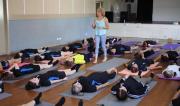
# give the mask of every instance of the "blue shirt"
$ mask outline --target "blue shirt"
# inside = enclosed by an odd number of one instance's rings
[[[97,36],[99,36],[106,35],[107,31],[108,30],[104,29],[106,27],[105,18],[101,19],[103,20],[97,20],[97,18],[95,23],[96,25],[95,32]]]

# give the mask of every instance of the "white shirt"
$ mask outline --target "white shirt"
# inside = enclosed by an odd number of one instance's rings
[[[180,66],[174,65],[170,65],[164,70],[168,71],[166,70],[171,70],[176,73],[176,76],[174,77],[180,77],[180,71],[179,70]]]

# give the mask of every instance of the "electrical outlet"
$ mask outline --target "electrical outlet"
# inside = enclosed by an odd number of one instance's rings
[[[62,39],[61,37],[57,37],[58,42],[59,40],[63,40]]]

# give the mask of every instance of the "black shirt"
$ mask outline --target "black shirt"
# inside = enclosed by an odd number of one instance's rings
[[[131,70],[131,68],[133,64],[134,63],[138,65],[138,70],[141,71],[147,71],[147,67],[149,67],[152,63],[153,65],[154,61],[150,59],[136,59],[132,61],[128,66],[128,70]]]
[[[39,65],[28,64],[23,66],[19,68],[21,69],[15,69],[15,68],[11,70],[13,73],[15,77],[17,77],[29,74],[40,71],[40,69]]]
[[[126,88],[129,94],[136,95],[141,95],[145,94],[146,90],[147,90],[147,86],[143,86],[143,84],[137,81],[132,77],[128,77],[125,81],[122,81],[122,80],[110,89],[112,90],[112,91],[116,93],[116,91],[120,88],[121,84]]]
[[[61,56],[61,52],[59,51],[56,52],[57,51],[52,52],[48,52],[41,55],[44,55],[44,59],[47,60],[52,60],[54,56],[55,57],[60,57]]]
[[[106,72],[96,72],[94,73],[93,73],[86,77],[80,77],[78,81],[80,84],[81,82],[82,88],[83,86],[82,92],[95,92],[97,91],[96,86],[101,85],[109,81],[109,80],[114,78],[116,74],[116,73],[109,74]]]
[[[49,71],[46,73],[39,76],[40,80],[39,84],[41,85],[39,86],[50,86],[51,84],[51,82],[49,81],[55,80],[59,80],[65,78],[66,76],[65,72],[61,71],[63,72],[60,72],[55,70],[53,71]]]
[[[180,106],[180,95],[179,97],[173,100],[172,101],[172,105],[175,106]]]
[[[112,46],[112,48],[108,49],[108,54],[113,55],[117,55],[124,54],[125,51],[130,51],[130,47],[129,46],[121,45],[123,44],[120,44]],[[113,54],[111,51],[111,49],[116,49],[116,52]]]

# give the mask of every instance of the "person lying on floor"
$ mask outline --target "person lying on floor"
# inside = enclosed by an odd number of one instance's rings
[[[179,58],[179,55],[177,51],[169,50],[171,51],[167,51],[165,54],[161,55],[161,60],[167,62],[173,61],[171,62],[176,63]]]
[[[177,91],[172,100],[172,106],[180,106],[180,87],[178,87]]]
[[[34,58],[35,62],[40,63],[48,63],[52,61],[52,62],[58,60],[65,59],[65,58],[73,56],[73,52],[67,52],[69,51],[65,52],[59,51],[55,51],[53,52],[49,52],[38,55],[37,54]]]
[[[89,38],[85,39],[81,42],[84,44],[84,48],[86,48],[88,52],[92,53],[93,52],[95,51],[95,42],[93,38]]]
[[[152,47],[154,46],[158,43],[156,41],[148,40],[146,41],[144,41],[142,45],[140,47],[141,51],[140,49],[140,52],[143,58],[146,58],[154,54],[156,53],[154,52],[161,50],[158,48]]]
[[[29,81],[26,85],[26,87],[25,85],[26,90],[30,90],[42,87],[43,86],[49,86],[55,83],[61,82],[62,81],[67,80],[67,77],[77,72],[78,72],[79,69],[81,65],[77,64],[78,65],[74,65],[71,69],[57,70],[49,71],[43,74],[39,75],[35,77],[30,80]]]
[[[76,95],[80,96],[85,92],[90,93],[95,92],[100,89],[105,87],[110,84],[108,81],[114,78],[115,78],[115,77],[117,73],[117,69],[115,68],[113,68],[106,71],[102,72],[94,72],[91,74],[87,76],[83,76],[79,77],[77,81],[75,81],[72,85],[71,91],[72,95]]]
[[[180,66],[179,66],[175,64],[173,65],[169,65],[162,73],[165,78],[176,78],[176,77],[180,78]]]
[[[115,44],[117,45],[114,45],[107,50],[107,53],[110,55],[120,55],[126,53],[131,53],[131,47],[125,45],[119,44]]]
[[[138,73],[136,72],[140,73],[137,75],[141,76],[141,74],[143,71],[152,70],[158,69],[163,67],[162,66],[158,66],[159,63],[157,62],[152,61],[154,60],[148,59],[143,59],[142,55],[140,53],[136,53],[134,56],[134,60],[128,64],[127,69],[131,71],[133,73]]]
[[[122,38],[110,37],[112,38],[107,38],[106,41],[106,45],[109,49],[110,45],[112,45],[122,40],[120,39]]]
[[[10,80],[15,78],[29,74],[30,74],[43,70],[41,69],[46,69],[51,67],[57,64],[59,62],[57,61],[53,62],[55,63],[49,64],[38,64],[26,63],[22,63],[18,64],[16,63],[11,66],[7,71],[3,73],[2,78],[6,80]]]
[[[19,53],[15,54],[14,58],[28,57],[28,58],[32,56],[33,55],[40,54],[45,52],[48,51],[49,48],[48,47],[44,47],[40,49],[25,49],[20,51]]]
[[[15,63],[19,64],[24,62],[27,58],[21,57],[23,58],[13,58],[9,60],[1,60],[0,63],[0,71],[2,71],[2,72],[8,69]],[[28,57],[28,59],[29,59],[29,58]]]
[[[34,106],[41,105],[41,101],[42,93],[39,93],[33,100],[25,104],[19,106]],[[65,102],[65,98],[63,97],[59,99],[59,101],[53,106],[63,106]]]
[[[156,43],[158,42],[151,40],[147,40],[142,43],[142,48],[145,49],[151,47],[158,44]]]
[[[62,59],[61,58],[60,63],[67,66],[71,66],[73,64],[83,64],[87,63],[91,61],[93,57],[93,54],[91,53],[78,53],[70,57],[65,58],[67,59]],[[69,64],[71,65],[68,65]]]
[[[81,43],[74,43],[67,45],[62,48],[61,51],[65,51],[63,52],[69,51],[74,53],[79,49],[83,48],[83,44]]]
[[[135,99],[140,98],[144,96],[145,96],[149,89],[148,84],[149,82],[150,84],[150,82],[154,76],[152,74],[151,79],[151,80],[146,82],[147,83],[142,84],[144,83],[138,81],[132,77],[130,76],[126,76],[126,77],[121,79],[120,82],[113,86],[111,89],[112,94],[116,96],[118,100],[122,101],[127,99],[129,97]]]

